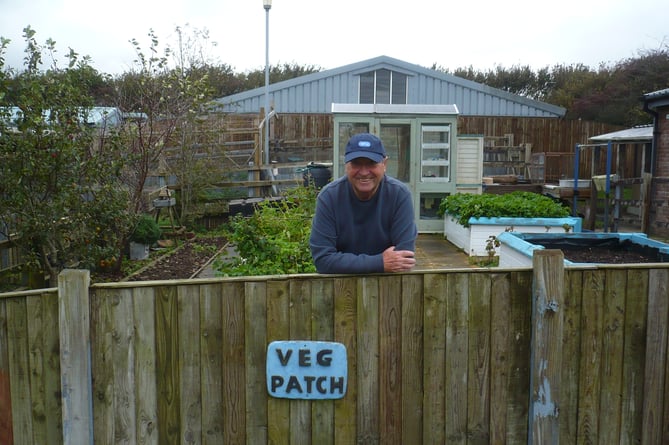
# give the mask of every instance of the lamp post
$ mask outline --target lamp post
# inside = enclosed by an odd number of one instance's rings
[[[265,49],[265,87],[264,91],[265,101],[265,106],[264,139],[264,162],[266,167],[269,168],[270,163],[269,148],[269,73],[269,13],[272,4],[272,0],[263,0],[263,6],[266,12]]]

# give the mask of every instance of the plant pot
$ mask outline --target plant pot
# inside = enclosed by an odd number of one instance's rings
[[[150,246],[147,244],[136,243],[131,241],[129,244],[129,256],[131,260],[142,260],[148,258]]]

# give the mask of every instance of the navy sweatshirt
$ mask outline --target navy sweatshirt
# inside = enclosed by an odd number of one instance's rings
[[[382,254],[389,246],[395,246],[396,250],[409,250],[415,252],[415,243],[417,231],[411,194],[407,186],[397,179],[387,176],[382,180],[374,196],[369,201],[362,201],[357,198],[346,175],[326,185],[319,193],[310,238],[310,248],[315,265],[319,273],[369,273],[384,272]]]

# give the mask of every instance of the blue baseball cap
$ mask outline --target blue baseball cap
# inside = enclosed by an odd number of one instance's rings
[[[380,139],[375,135],[368,133],[359,133],[350,138],[346,146],[344,159],[346,163],[358,158],[363,157],[367,158],[377,163],[382,162],[386,157],[386,151]]]

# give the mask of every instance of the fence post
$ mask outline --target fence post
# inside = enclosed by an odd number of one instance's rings
[[[91,375],[89,300],[90,271],[86,270],[63,270],[58,277],[59,325],[62,404],[63,445],[78,445],[93,444],[92,388]]]
[[[533,259],[532,320],[532,336],[530,366],[530,381],[529,426],[528,443],[533,444],[559,444],[559,394],[562,362],[564,285],[564,256],[561,250],[534,250]]]

